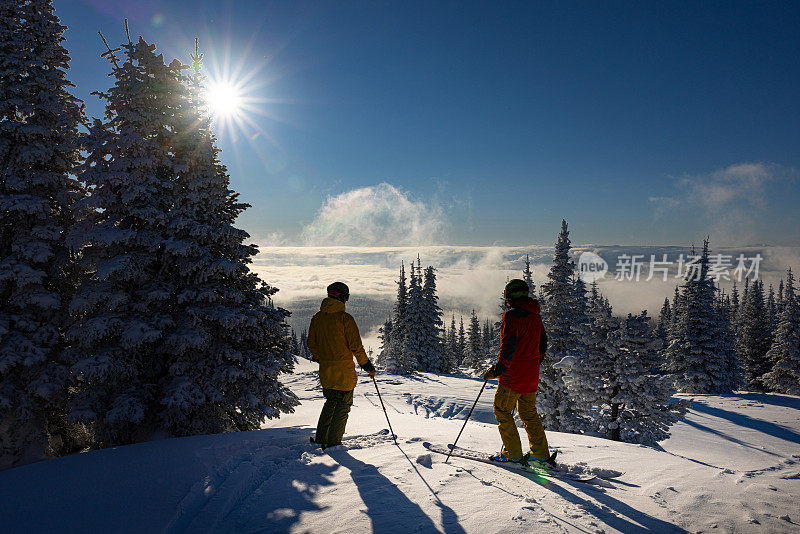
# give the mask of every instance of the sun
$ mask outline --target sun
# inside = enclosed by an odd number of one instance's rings
[[[206,101],[210,112],[213,117],[220,119],[229,119],[238,117],[241,112],[244,102],[240,91],[234,84],[228,83],[213,83],[208,88],[206,92]]]
[[[202,108],[201,112],[210,122],[210,127],[218,137],[225,138],[234,146],[241,140],[249,140],[253,146],[262,145],[268,137],[264,131],[263,118],[274,119],[274,115],[269,111],[280,99],[265,97],[266,86],[274,80],[275,74],[271,74],[272,78],[267,79],[262,71],[267,63],[248,60],[249,49],[237,54],[239,61],[235,62],[231,61],[232,52],[227,45],[217,47],[209,47],[206,59],[201,64],[197,61],[198,74],[202,84],[203,102],[198,107]],[[195,53],[191,55],[194,62],[199,52],[195,49]],[[257,139],[261,139],[258,144],[253,142]]]

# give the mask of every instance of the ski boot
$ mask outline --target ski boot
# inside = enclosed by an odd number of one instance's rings
[[[526,464],[535,467],[546,469],[552,469],[557,467],[555,459],[559,451],[556,451],[547,458],[545,459],[538,458],[533,456],[530,450],[523,458]]]
[[[524,463],[525,458],[515,460],[507,457],[501,452],[496,454],[489,457],[490,460],[495,462],[502,463],[510,462],[511,463]]]

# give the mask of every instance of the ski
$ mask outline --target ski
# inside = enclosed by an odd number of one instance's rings
[[[591,483],[601,477],[593,474],[582,474],[572,473],[568,471],[560,471],[556,468],[550,470],[528,464],[509,462],[497,462],[490,459],[489,455],[466,449],[457,448],[451,452],[449,448],[445,446],[432,444],[424,441],[423,445],[426,449],[432,452],[453,457],[457,457],[488,464],[512,470],[534,474],[545,477],[556,478],[586,483]]]

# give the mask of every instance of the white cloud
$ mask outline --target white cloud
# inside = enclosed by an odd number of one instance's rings
[[[691,194],[697,201],[713,212],[717,212],[727,209],[732,203],[741,202],[755,206],[762,207],[765,203],[765,183],[773,179],[777,170],[775,166],[762,163],[744,163],[731,166],[714,172],[706,176],[692,176],[684,178]]]
[[[743,243],[754,239],[758,233],[754,223],[760,220],[767,205],[767,184],[777,179],[796,175],[796,170],[769,163],[740,163],[705,174],[683,175],[676,183],[675,195],[650,197],[650,201],[654,204],[656,218],[680,213],[681,218],[686,215],[684,210],[691,209],[704,226],[710,228],[712,237],[716,242]]]
[[[301,238],[306,245],[319,246],[345,245],[356,246],[391,245],[427,245],[445,241],[445,225],[443,212],[440,206],[411,198],[407,193],[387,183],[353,190],[327,199],[313,222],[304,228]]]

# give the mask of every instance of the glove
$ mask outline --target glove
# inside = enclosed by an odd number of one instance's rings
[[[491,366],[483,375],[484,380],[488,380],[492,379],[497,378],[496,372],[495,370],[495,366]]]
[[[371,378],[374,378],[376,370],[374,366],[371,361],[368,360],[364,365],[361,365],[362,370],[363,370],[367,373],[368,373]]]

